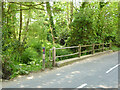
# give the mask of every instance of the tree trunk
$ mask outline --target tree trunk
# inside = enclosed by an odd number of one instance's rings
[[[20,4],[20,24],[19,37],[19,43],[21,40],[21,36],[22,24],[22,4]]]
[[[7,30],[8,34],[8,38],[10,38],[11,32],[10,30],[11,28],[9,23],[11,22],[9,22],[11,17],[9,14],[10,14],[10,10],[11,6],[9,2],[8,4],[8,10],[7,11],[8,15],[6,15],[7,17],[7,26],[8,30],[7,28],[8,32]]]
[[[71,3],[70,1],[70,6],[71,12],[70,17],[71,15],[70,20],[70,24],[72,22],[73,16],[73,0],[72,1]]]
[[[26,28],[26,32],[28,32],[28,27],[30,20],[30,9],[29,7],[28,19],[27,18]]]
[[[28,32],[28,28],[29,22],[29,17],[27,20],[26,28],[26,32]]]
[[[67,2],[67,14],[68,26],[69,24],[69,2]]]
[[[86,1],[88,0],[86,0],[82,3],[81,8],[83,8],[84,9],[86,4],[88,4],[90,3]]]
[[[25,32],[26,32],[23,39],[23,41],[24,43],[26,38],[27,40],[27,36],[26,35],[28,31],[28,27],[30,20],[30,18],[29,15],[26,23],[26,27]],[[30,15],[30,11],[29,9],[29,13]]]
[[[53,43],[55,43],[55,38],[56,34],[54,26],[52,13],[50,3],[48,2],[46,2],[46,7],[49,18],[50,26],[52,36],[53,40]]]
[[[10,14],[9,12],[10,10],[10,4],[8,2],[8,8],[7,13]],[[9,26],[8,24],[9,22],[9,18],[10,18],[7,14],[7,26]]]
[[[9,13],[11,14],[11,22],[12,26],[11,27],[15,29],[10,32],[13,34],[13,38],[16,39],[16,35],[15,31],[16,25],[15,27],[16,19],[16,12]],[[16,7],[16,4],[14,2],[10,5],[13,6],[15,5]],[[15,9],[11,7],[11,10]],[[14,20],[14,18],[15,18],[15,19]]]
[[[2,2],[2,25],[3,27],[3,23],[4,13],[4,7],[3,9],[4,2]]]

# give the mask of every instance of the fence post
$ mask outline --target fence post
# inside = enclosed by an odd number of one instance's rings
[[[78,47],[79,54],[79,58],[81,55],[81,45],[79,43],[79,49]]]
[[[55,62],[56,56],[56,50],[54,46],[53,49],[52,53],[53,57],[52,55],[53,61],[53,68],[55,66]]]
[[[103,48],[102,46],[104,52],[104,43],[102,44]]]
[[[45,47],[43,47],[43,69],[45,69]]]
[[[93,45],[93,55],[95,53],[94,49],[95,45],[94,43]]]

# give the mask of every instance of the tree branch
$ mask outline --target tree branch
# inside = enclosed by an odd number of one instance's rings
[[[45,6],[41,4],[45,4],[43,2],[39,4],[37,4],[31,5],[33,4],[29,5],[26,5],[22,3],[23,6],[28,6],[28,7],[41,5],[42,6],[44,7]],[[14,2],[8,2],[10,3],[14,3],[20,5],[20,3]]]

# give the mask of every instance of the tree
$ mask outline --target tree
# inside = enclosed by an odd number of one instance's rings
[[[22,4],[20,2],[20,24],[19,37],[19,43],[21,39],[21,35],[22,25]]]
[[[67,2],[67,16],[68,26],[70,22],[69,21],[69,2]]]
[[[73,16],[73,0],[70,2],[70,8],[71,10],[70,17],[71,15],[70,20],[70,24],[72,22]]]
[[[46,2],[46,7],[49,18],[50,27],[53,40],[53,43],[55,43],[55,38],[56,34],[54,25],[52,13],[50,3],[48,2]]]

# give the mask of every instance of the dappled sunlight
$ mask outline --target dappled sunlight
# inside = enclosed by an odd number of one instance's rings
[[[22,85],[19,87],[23,88],[26,86]]]
[[[92,69],[92,70],[89,71],[94,72],[96,71]]]
[[[26,78],[29,80],[35,78],[33,77],[35,76],[31,76]]]
[[[53,82],[50,82],[50,84],[53,84]]]
[[[66,78],[71,78],[75,75],[68,75],[66,76],[64,77]]]
[[[46,82],[42,83],[42,86],[45,86],[56,83],[54,82],[50,81],[52,82]]]
[[[48,85],[45,83],[41,84],[44,85]]]
[[[102,88],[113,88],[110,86],[100,85],[97,87]]]
[[[22,85],[24,84],[20,85],[20,88],[26,88],[30,86],[28,85]]]
[[[20,84],[20,82],[16,83],[19,84]]]
[[[23,76],[19,75],[18,78],[21,78]]]
[[[12,80],[16,82],[18,80]]]
[[[81,63],[79,62],[74,62],[77,63]]]
[[[85,60],[91,60],[89,58]]]
[[[71,72],[73,74],[77,74],[81,72],[79,71],[75,71]]]
[[[71,83],[73,81],[68,81],[68,83]]]
[[[57,82],[58,84],[62,84],[62,81],[63,83],[65,79],[61,78],[63,79],[58,80]]]
[[[42,86],[37,86],[37,88],[42,88]]]
[[[55,75],[59,76],[62,74],[58,73]]]
[[[38,76],[38,78],[41,78],[41,76]]]

